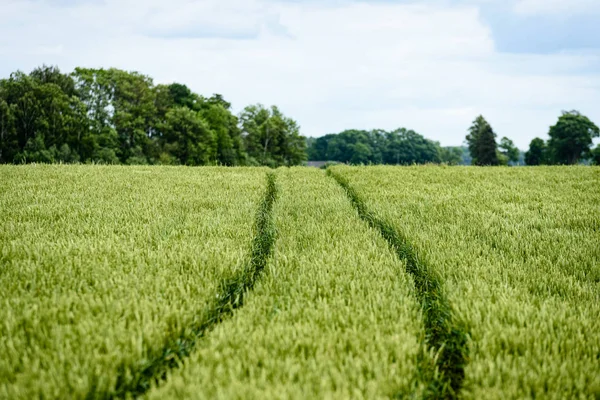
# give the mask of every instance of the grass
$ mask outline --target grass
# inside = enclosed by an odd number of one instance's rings
[[[113,390],[138,379],[137,374],[149,365],[166,342],[175,341],[194,325],[219,288],[223,276],[232,276],[243,264],[252,242],[254,217],[263,192],[265,169],[218,169],[41,166],[20,167],[2,166],[0,170],[0,256],[0,305],[0,398],[99,398],[118,394]]]
[[[329,176],[317,169],[134,167],[29,165],[0,167],[0,399],[117,398],[173,399],[178,398],[330,398],[599,399],[600,393],[600,169],[593,167],[489,168],[444,167],[330,167]]]
[[[197,343],[216,325],[232,315],[234,311],[243,305],[245,296],[254,286],[265,268],[268,258],[271,253],[275,238],[272,214],[273,205],[276,199],[277,191],[274,174],[268,173],[265,194],[256,214],[255,232],[250,253],[244,267],[235,271],[233,276],[222,277],[220,287],[204,310],[198,310],[201,318],[195,319],[182,329],[178,336],[169,335],[161,348],[149,350],[144,364],[137,363],[133,365],[121,364],[118,369],[119,373],[115,387],[99,394],[94,387],[86,397],[117,398],[137,397],[148,391],[153,383],[156,384],[165,379],[169,370],[178,367],[182,361],[191,354]]]
[[[427,389],[422,395],[427,398],[457,398],[464,378],[464,368],[468,359],[467,334],[463,326],[453,321],[452,309],[444,293],[442,283],[435,269],[431,268],[417,253],[407,238],[389,223],[379,218],[367,208],[364,201],[344,177],[328,170],[327,174],[337,181],[344,190],[360,216],[364,220],[372,227],[378,230],[399,258],[405,262],[407,271],[413,278],[416,290],[416,296],[421,305],[424,316],[425,339],[423,348],[419,358],[419,368],[423,376],[421,380],[427,383]]]
[[[470,361],[465,370],[465,379],[461,395],[465,398],[598,398],[600,394],[600,305],[600,217],[598,209],[600,169],[573,167],[517,168],[457,168],[423,167],[399,168],[385,167],[363,168],[334,167],[334,172],[344,177],[364,200],[366,207],[408,237],[430,266],[435,266],[444,282],[445,292],[458,317],[470,330]]]
[[[359,219],[342,189],[319,170],[295,168],[277,170],[280,195],[274,209],[275,223],[278,231],[274,254],[267,267],[268,272],[246,299],[244,308],[231,319],[217,326],[189,359],[183,368],[173,372],[165,385],[148,393],[148,399],[191,398],[299,398],[390,398],[399,393],[418,396],[424,385],[416,380],[416,362],[423,330],[418,306],[414,299],[414,286],[403,265],[394,255],[379,234]]]

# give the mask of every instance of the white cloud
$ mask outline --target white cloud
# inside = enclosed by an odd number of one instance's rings
[[[544,136],[562,109],[578,109],[600,122],[600,60],[597,54],[517,55],[500,54],[495,49],[492,34],[481,18],[476,5],[452,6],[445,3],[425,4],[288,2],[249,0],[162,1],[156,0],[109,0],[66,7],[53,6],[47,2],[12,2],[2,9],[12,23],[0,26],[0,76],[6,76],[15,69],[29,70],[42,63],[58,64],[65,71],[77,66],[114,67],[140,71],[153,77],[159,82],[183,82],[201,94],[222,93],[238,110],[251,103],[275,104],[301,124],[304,134],[316,136],[349,128],[411,128],[446,145],[461,144],[472,120],[480,113],[486,116],[500,136],[509,136],[524,149],[534,136]],[[252,39],[236,40],[230,38],[245,35]]]

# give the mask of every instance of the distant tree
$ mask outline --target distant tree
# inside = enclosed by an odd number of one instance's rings
[[[214,95],[207,99],[207,103],[213,105],[219,105],[223,107],[224,109],[229,110],[231,109],[231,103],[227,102],[221,94],[214,94]]]
[[[546,163],[546,144],[543,139],[539,138],[534,138],[531,142],[528,150],[525,155],[525,163],[530,166],[541,165]]]
[[[202,107],[201,114],[215,134],[216,142],[216,160],[218,164],[231,166],[243,164],[245,161],[242,136],[241,131],[238,126],[238,118],[234,115],[225,107],[229,103],[223,102],[215,102],[209,101]]]
[[[173,83],[168,86],[168,91],[171,96],[173,104],[179,106],[183,106],[187,107],[192,110],[196,109],[197,102],[198,96],[193,93],[186,85],[177,83]]]
[[[414,164],[437,163],[441,162],[440,153],[440,147],[438,143],[429,140],[412,130],[408,130],[403,127],[392,132],[386,133],[387,144],[383,153],[383,161],[387,164],[398,164],[407,165]]]
[[[62,81],[68,87],[69,76],[63,75],[57,70],[52,70],[52,79],[42,79],[17,71],[8,78],[0,81],[0,136],[2,140],[0,144],[0,162],[55,162],[53,155],[65,143],[71,146],[76,145],[79,139],[87,129],[86,116],[84,106],[76,96],[68,96],[56,82]]]
[[[458,165],[462,164],[463,160],[463,151],[461,147],[440,147],[440,156],[441,162],[450,165]]]
[[[436,163],[441,162],[443,152],[438,143],[427,139],[414,131],[402,128],[389,132],[377,129],[369,131],[361,130],[347,130],[337,134],[329,134],[310,141],[308,151],[309,159],[313,161],[334,161],[355,164],[397,164],[404,165],[413,164]]]
[[[44,65],[33,70],[29,75],[40,84],[47,84],[51,83],[57,85],[62,91],[62,92],[68,96],[72,96],[76,95],[75,82],[71,76],[61,73],[59,68],[54,66],[48,66]]]
[[[84,140],[86,149],[84,158],[96,159],[101,148],[109,148],[115,152],[122,163],[143,158],[149,158],[157,151],[152,148],[155,144],[152,138],[157,122],[156,92],[153,88],[153,83],[150,77],[134,72],[128,72],[112,68],[108,70],[100,69],[89,69],[77,68],[73,75],[80,97],[86,106],[90,123],[89,137]],[[144,155],[140,156],[139,147]]]
[[[347,130],[332,136],[327,145],[327,156],[326,160],[331,161],[336,161],[346,163],[367,164],[372,163],[373,149],[368,132],[360,130]]]
[[[589,156],[591,147],[593,143],[593,138],[600,136],[600,129],[591,121],[577,111],[572,111],[568,112],[563,112],[556,124],[550,127],[548,146],[548,152],[551,162],[555,164],[575,164],[581,159]]]
[[[231,112],[231,105],[219,93],[207,98],[193,92],[185,85],[178,83],[155,85],[150,77],[138,73],[114,69],[77,68],[72,74],[64,74],[56,67],[43,65],[28,74],[18,71],[6,79],[0,79],[0,163],[45,162],[91,162],[107,164],[133,164],[242,165],[262,163],[266,165],[298,165],[306,159],[306,140],[301,136],[298,123],[281,113],[278,108],[248,107],[242,115],[245,119],[241,121]],[[250,158],[246,149],[253,153]]]
[[[246,107],[239,116],[240,126],[249,156],[259,164],[273,167],[299,165],[306,160],[306,139],[300,135],[300,130],[297,122],[283,115],[275,105],[268,109],[258,104]]]
[[[500,142],[499,146],[498,146],[503,157],[505,157],[508,163],[517,163],[519,160],[520,153],[518,148],[514,144],[512,140],[506,137],[503,137]]]
[[[349,161],[353,164],[365,164],[369,163],[372,157],[372,148],[366,144],[359,142],[352,146],[352,156]]]
[[[200,112],[191,110],[187,107],[175,107],[168,112],[166,116],[166,121],[160,128],[164,134],[163,138],[164,142],[162,159],[166,159],[170,155],[179,160],[182,164],[194,166],[211,164],[215,163],[217,154],[216,137],[215,133],[211,130],[208,123],[202,116]]]
[[[487,166],[499,165],[499,162],[497,152],[497,144],[495,139],[496,135],[487,121],[480,115],[475,120],[469,129],[469,133],[466,138],[470,153],[472,157],[474,165]]]
[[[328,134],[318,138],[307,138],[307,148],[308,160],[313,161],[325,161],[330,160],[330,156],[328,154],[328,149],[329,143],[337,134]]]
[[[19,150],[18,139],[15,127],[15,107],[6,103],[3,84],[6,81],[0,81],[0,163],[4,163],[13,162],[14,156]]]
[[[593,165],[597,165],[600,166],[600,144],[596,146],[596,148],[591,151],[591,160]]]
[[[468,147],[466,146],[462,146],[460,147],[463,152],[462,155],[462,161],[461,165],[469,165],[469,166],[473,164],[473,160],[470,152]]]

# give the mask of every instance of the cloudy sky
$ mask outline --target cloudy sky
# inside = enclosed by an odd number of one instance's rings
[[[0,77],[8,77],[11,72],[19,69],[28,72],[42,63],[56,65],[66,72],[77,66],[119,68],[139,71],[153,77],[157,83],[183,82],[200,94],[222,93],[233,105],[236,111],[251,103],[275,104],[300,123],[304,135],[316,136],[348,129],[380,129],[410,128],[445,145],[460,145],[473,118],[483,113],[499,135],[511,137],[519,147],[526,148],[534,136],[544,137],[562,110],[577,109],[600,124],[600,11],[600,0],[400,0],[396,1],[318,0],[0,0]]]

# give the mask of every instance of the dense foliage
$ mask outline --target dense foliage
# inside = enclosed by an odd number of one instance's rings
[[[473,159],[473,164],[481,166],[490,166],[499,165],[500,161],[498,155],[498,147],[495,139],[496,135],[489,123],[480,115],[475,120],[469,129],[469,133],[466,138],[471,155]]]
[[[543,139],[539,138],[535,138],[531,141],[529,149],[526,153],[525,157],[525,161],[527,165],[531,165],[533,166],[546,164],[547,160],[546,150],[546,144]]]
[[[506,137],[503,137],[500,142],[498,146],[498,157],[500,164],[505,165],[519,163],[520,152],[512,140]]]
[[[526,157],[526,161],[527,165],[539,165],[546,164],[569,165],[575,164],[581,161],[590,161],[594,164],[599,165],[600,161],[598,157],[598,147],[592,151],[593,139],[600,136],[600,128],[587,117],[575,110],[568,112],[563,111],[556,124],[550,127],[549,132],[550,139],[546,142],[540,138],[536,138],[530,143],[530,147]]]
[[[237,116],[232,111],[231,104],[218,94],[208,97],[200,96],[181,83],[156,84],[147,75],[115,69],[76,68],[72,74],[65,74],[55,67],[41,66],[28,74],[18,71],[0,81],[0,163],[90,163],[113,164],[212,165],[263,165],[271,167],[301,165],[305,160],[337,162],[351,164],[385,164],[402,165],[436,163],[452,165],[507,165],[574,164],[581,161],[599,164],[597,150],[591,151],[593,139],[600,136],[600,129],[590,120],[576,111],[564,112],[550,129],[548,142],[535,138],[526,154],[522,153],[509,138],[504,137],[496,144],[496,133],[482,115],[478,116],[473,123],[466,138],[467,147],[443,147],[412,130],[401,128],[392,131],[378,130],[349,130],[316,138],[304,138],[296,121],[284,115],[277,106],[249,105]]]
[[[263,165],[273,166],[284,165],[289,166],[301,164],[306,158],[306,139],[300,135],[298,124],[293,120],[284,116],[275,105],[268,109],[260,105],[246,107],[240,116],[242,130],[246,139],[246,146],[249,156],[258,161]]]
[[[549,134],[548,148],[551,161],[556,164],[574,164],[583,158],[587,158],[591,155],[590,150],[593,142],[593,138],[600,136],[600,129],[591,121],[585,116],[576,111],[563,112],[556,124],[550,127]]]
[[[442,148],[438,143],[425,138],[421,135],[411,130],[401,128],[390,132],[379,130],[366,131],[362,130],[347,130],[337,134],[330,134],[314,139],[310,139],[308,143],[308,159],[315,161],[333,161],[352,164],[390,164],[399,165],[434,163],[462,164],[463,160],[463,152],[460,147],[448,148]]]
[[[71,74],[62,74],[58,68],[43,66],[30,73],[15,72],[7,79],[0,79],[0,163],[55,162],[91,162],[109,164],[257,165],[296,165],[305,160],[304,140],[295,121],[285,116],[275,107],[268,110],[259,105],[246,107],[239,118],[232,113],[230,104],[218,94],[208,98],[198,95],[183,84],[155,85],[150,77],[138,73],[112,69],[98,69],[78,68]]]
[[[595,149],[591,151],[592,160],[592,164],[596,165],[600,165],[600,144],[598,145],[597,145]]]

